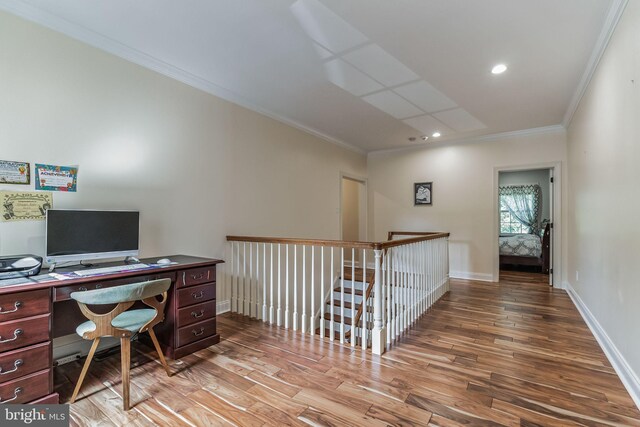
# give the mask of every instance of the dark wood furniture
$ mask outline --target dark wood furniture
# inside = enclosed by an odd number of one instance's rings
[[[545,274],[549,274],[550,262],[550,249],[551,225],[547,223],[542,239],[542,248],[540,257],[527,256],[505,255],[500,255],[500,265],[514,265],[537,266],[541,267],[541,272]]]
[[[68,297],[72,292],[116,286],[131,283],[164,278],[171,278],[172,285],[169,289],[164,322],[156,327],[156,333],[165,356],[176,359],[219,342],[220,337],[216,329],[216,265],[224,261],[219,260],[179,255],[168,256],[177,264],[103,275],[58,279],[47,274],[29,278],[0,281],[0,403],[58,403],[58,394],[53,392],[52,357],[52,338],[74,333],[77,325],[86,320],[75,302]],[[57,273],[63,274],[80,269],[76,266],[64,269],[57,269]],[[158,258],[140,260],[147,264],[155,262]],[[99,266],[111,266],[123,263],[106,263]]]

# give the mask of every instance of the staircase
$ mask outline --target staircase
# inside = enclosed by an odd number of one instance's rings
[[[324,316],[320,320],[320,326],[316,329],[315,333],[320,334],[321,328],[325,327],[325,336],[329,337],[332,332],[335,340],[340,340],[342,320],[342,309],[344,306],[344,319],[345,341],[351,342],[352,330],[352,325],[356,324],[356,328],[360,329],[365,305],[369,315],[366,320],[370,330],[371,315],[373,312],[373,307],[370,302],[374,285],[375,275],[375,269],[366,269],[365,273],[362,268],[356,268],[352,271],[351,266],[345,266],[344,271],[344,288],[342,289],[342,277],[338,277],[334,283],[334,287],[327,296],[324,307]],[[363,301],[369,301],[369,304],[363,304]],[[333,310],[333,326],[331,321],[332,319],[332,308]]]

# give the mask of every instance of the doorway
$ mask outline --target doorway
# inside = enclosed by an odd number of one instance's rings
[[[366,180],[348,176],[342,174],[341,180],[340,239],[346,241],[367,241],[367,195]],[[345,253],[345,260],[351,261],[351,253]],[[359,257],[357,253],[355,262],[359,262]]]
[[[526,275],[530,276],[532,282],[559,286],[560,221],[560,163],[542,165],[496,168],[494,176],[495,227],[494,262],[494,277],[497,282],[501,276]]]

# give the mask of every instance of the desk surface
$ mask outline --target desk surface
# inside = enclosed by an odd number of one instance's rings
[[[149,268],[116,272],[91,276],[67,276],[65,277],[57,276],[58,278],[47,273],[29,277],[0,280],[0,295],[8,293],[31,290],[64,286],[78,282],[84,283],[116,278],[125,278],[131,276],[138,276],[142,273],[147,272],[151,273],[175,271],[180,269],[213,265],[225,262],[221,260],[182,255],[167,256],[141,259],[140,263],[149,264]],[[54,273],[60,275],[65,275],[84,268],[78,265],[73,266],[57,268]],[[95,264],[90,267],[85,267],[88,269],[116,266],[122,266],[127,265],[121,261]],[[159,258],[169,258],[174,264],[160,266],[155,264]]]

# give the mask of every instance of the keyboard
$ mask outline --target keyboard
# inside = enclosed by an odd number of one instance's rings
[[[124,272],[147,268],[150,266],[142,263],[138,263],[136,264],[132,264],[117,266],[99,268],[87,269],[82,270],[74,271],[74,273],[80,276],[89,276],[102,274]]]

